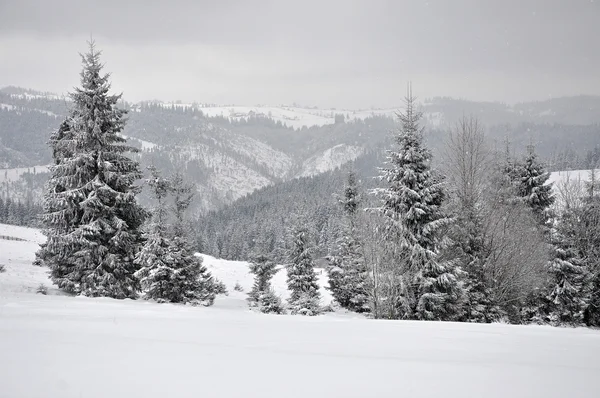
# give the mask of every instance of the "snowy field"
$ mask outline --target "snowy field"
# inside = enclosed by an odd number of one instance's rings
[[[21,178],[22,175],[26,173],[45,173],[49,172],[49,165],[39,165],[35,166],[19,168],[0,169],[0,183],[8,182],[12,182],[16,181]]]
[[[233,291],[236,282],[246,290],[252,285],[245,263],[219,260],[204,255],[205,262],[214,275],[226,283],[231,295],[218,297],[213,307],[203,308],[135,301],[60,296],[52,287],[46,296],[33,293],[40,282],[49,285],[46,270],[31,265],[37,245],[43,238],[37,230],[0,225],[0,235],[17,237],[24,240],[0,240],[0,264],[6,265],[6,272],[0,274],[0,398],[73,397],[370,397],[545,397],[598,397],[597,377],[600,371],[600,331],[530,326],[490,325],[426,322],[376,321],[349,314],[331,313],[316,317],[266,315],[248,311],[244,302],[245,293]],[[285,295],[285,275],[281,271],[274,279],[275,290]]]

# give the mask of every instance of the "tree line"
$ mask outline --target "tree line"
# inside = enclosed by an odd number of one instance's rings
[[[329,250],[329,288],[338,305],[350,311],[366,313],[375,318],[476,322],[541,323],[555,325],[600,325],[600,256],[600,201],[596,174],[593,170],[584,191],[572,192],[578,187],[563,184],[556,197],[548,174],[531,144],[522,158],[513,157],[508,142],[504,153],[491,150],[480,121],[473,117],[463,117],[449,134],[442,160],[445,175],[432,168],[432,157],[423,140],[422,114],[416,109],[414,98],[409,88],[405,111],[399,115],[401,128],[394,135],[395,142],[379,172],[380,186],[365,192],[361,190],[354,173],[350,172],[338,204],[342,213],[338,237]],[[317,314],[319,294],[314,287],[314,262],[304,221],[300,216],[290,232],[292,248],[287,257],[288,276],[301,294],[291,299],[290,305],[302,305],[304,313]],[[262,253],[252,267],[267,263],[269,258]]]

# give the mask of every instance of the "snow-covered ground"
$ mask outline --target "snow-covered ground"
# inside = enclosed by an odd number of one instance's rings
[[[313,156],[304,162],[299,176],[311,176],[331,170],[341,166],[346,163],[354,160],[363,153],[364,149],[360,147],[343,144],[339,144],[327,149],[321,153]]]
[[[28,173],[45,173],[49,172],[49,165],[36,165],[38,166],[24,167],[20,168],[0,169],[0,183],[17,181],[23,174]]]
[[[243,304],[244,293],[233,291],[231,284],[238,282],[247,291],[251,282],[244,262],[232,262],[202,256],[209,269],[229,286],[230,296],[218,298],[213,307],[204,308],[126,300],[96,299],[55,295],[36,295],[26,288],[47,281],[44,269],[32,266],[33,254],[43,237],[35,230],[0,225],[0,235],[19,237],[25,241],[0,240],[0,264],[7,265],[7,271],[0,274],[0,396],[9,398],[74,397],[293,397],[528,397],[598,397],[597,377],[600,372],[600,332],[592,330],[527,326],[487,325],[429,322],[375,321],[356,316],[332,313],[317,317],[266,315],[249,311]],[[273,282],[278,291],[285,287],[285,276],[281,271]]]
[[[590,170],[565,170],[563,171],[558,171],[550,173],[550,176],[547,182],[555,185],[569,181],[576,183],[583,183],[590,180]],[[600,170],[598,174],[600,175]]]

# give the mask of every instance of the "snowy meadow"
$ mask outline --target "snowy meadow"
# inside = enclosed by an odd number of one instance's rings
[[[0,396],[13,398],[60,397],[196,397],[200,395],[212,397],[338,397],[436,397],[597,397],[595,380],[600,371],[600,332],[590,329],[439,322],[375,321],[341,311],[314,317],[263,314],[248,310],[244,293],[233,290],[236,283],[246,289],[252,284],[247,263],[204,258],[205,265],[228,286],[229,296],[218,296],[213,307],[197,307],[141,301],[62,296],[50,285],[46,269],[32,265],[38,245],[43,239],[38,230],[0,225],[0,234],[25,240],[0,240],[0,264],[5,265],[5,272],[0,273]],[[286,295],[283,274],[274,277],[273,286],[279,294]],[[35,294],[41,282],[49,287],[47,295]],[[321,287],[327,282],[321,277]]]

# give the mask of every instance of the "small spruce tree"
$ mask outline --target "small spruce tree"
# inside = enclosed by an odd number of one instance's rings
[[[292,247],[288,253],[289,259],[289,263],[287,267],[287,283],[290,294],[288,301],[292,314],[312,315],[316,315],[320,313],[320,297],[318,281],[313,262],[310,252],[308,231],[306,227],[302,225],[297,225],[293,233],[293,238]]]
[[[330,257],[330,265],[328,269],[329,289],[335,299],[342,307],[355,312],[366,312],[370,311],[369,280],[369,271],[362,253],[357,227],[357,215],[360,201],[355,173],[350,171],[343,196],[339,201],[345,214],[345,219],[342,226],[341,235],[337,240],[337,246],[334,255]]]
[[[552,190],[552,184],[547,183],[550,175],[539,160],[533,145],[529,145],[527,149],[527,153],[521,162],[516,164],[514,169],[511,174],[515,185],[517,196],[521,197],[526,204],[530,207],[538,219],[542,224],[546,224],[550,217],[549,210],[555,199]]]
[[[182,303],[196,305],[212,305],[218,290],[218,284],[203,264],[200,257],[195,256],[190,240],[189,231],[185,223],[185,214],[193,198],[192,187],[184,183],[182,175],[178,173],[171,179],[163,179],[155,170],[151,168],[152,177],[148,182],[158,203],[154,213],[155,220],[149,227],[149,231],[145,245],[136,258],[136,263],[140,268],[136,273],[144,290],[144,298],[156,300],[160,302]],[[168,230],[167,225],[168,211],[166,201],[168,196],[172,196],[173,204],[172,208],[175,220],[172,230]]]
[[[261,254],[254,255],[249,267],[251,272],[254,276],[254,284],[248,295],[247,299],[250,307],[255,307],[264,313],[275,313],[279,314],[283,313],[283,306],[279,297],[274,292],[271,285],[271,279],[277,272],[276,264],[265,255]]]

